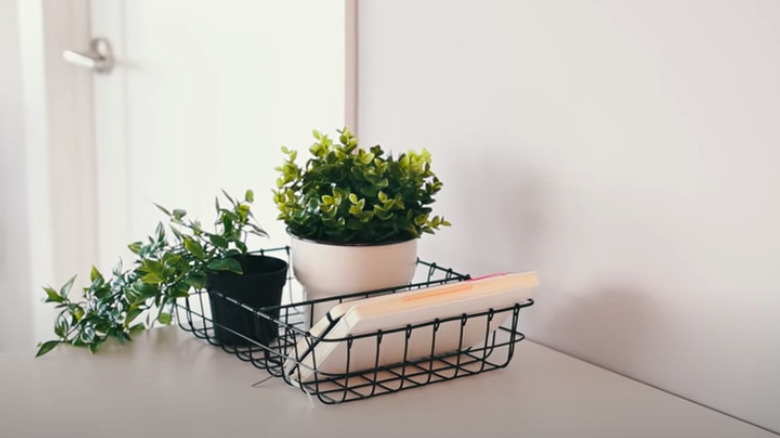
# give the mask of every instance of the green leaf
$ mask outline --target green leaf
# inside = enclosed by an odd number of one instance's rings
[[[162,260],[163,266],[176,266],[182,258],[182,256],[180,255],[169,252],[168,252],[163,255]]]
[[[182,240],[186,239],[186,235],[173,226],[171,226],[170,229],[171,231],[177,239]]]
[[[128,244],[128,246],[129,250],[135,254],[138,255],[140,252],[143,244],[139,241]]]
[[[36,358],[42,356],[46,354],[52,350],[58,345],[59,345],[60,341],[52,340],[53,341],[49,341],[42,343],[38,344],[39,348],[35,356]]]
[[[208,269],[215,271],[229,271],[241,274],[243,272],[240,264],[237,260],[230,258],[225,259],[215,259],[211,261],[207,264]]]
[[[250,203],[254,202],[254,194],[252,190],[247,190],[245,194],[245,201]]]
[[[206,279],[206,274],[202,272],[192,272],[185,279],[186,283],[196,289],[202,289],[205,287]]]
[[[170,212],[165,208],[160,205],[155,203],[154,205],[161,211],[166,215],[168,216],[172,216]]]
[[[80,334],[77,340],[82,342],[85,344],[87,344],[95,342],[95,332],[93,328],[91,327],[86,327]]]
[[[66,284],[61,287],[59,295],[63,297],[63,298],[67,298],[76,278],[76,276],[73,276]]]
[[[141,281],[145,283],[152,284],[159,284],[163,282],[164,280],[160,273],[156,272],[149,272],[141,278]]]
[[[267,237],[267,234],[263,229],[256,225],[252,223],[248,223],[247,225],[252,229],[249,233],[255,234],[262,237]]]
[[[102,275],[95,266],[91,266],[90,277],[90,281],[94,282],[96,279],[100,279],[102,283],[103,279]]]
[[[84,341],[79,338],[76,339],[71,342],[71,344],[72,346],[80,348],[84,348],[87,346],[84,342]]]
[[[57,336],[61,338],[65,338],[70,327],[67,318],[66,319],[63,312],[57,318],[55,324],[54,331]]]
[[[242,221],[246,220],[249,216],[251,212],[251,207],[245,204],[241,204],[236,207],[236,211],[241,219]]]
[[[171,323],[172,319],[172,315],[169,313],[164,312],[159,314],[158,318],[157,318],[159,322],[165,325],[167,325]]]
[[[205,258],[205,254],[203,246],[198,242],[190,238],[185,238],[184,244],[186,249],[194,255],[197,259],[202,260]]]
[[[163,269],[163,265],[159,261],[148,259],[144,259],[141,263],[142,267],[145,272],[156,273],[160,274]]]
[[[168,298],[186,298],[189,294],[190,286],[186,281],[178,283],[167,291]]]
[[[84,314],[84,310],[80,307],[76,306],[77,307],[72,308],[72,313],[76,321],[77,322],[78,322],[83,318]]]
[[[49,287],[45,287],[43,288],[47,295],[45,302],[50,302],[61,303],[67,300],[64,298],[57,293],[53,288]]]
[[[174,209],[172,214],[175,219],[179,219],[179,220],[186,216],[187,212],[185,210],[181,209]]]
[[[221,190],[226,199],[228,199],[228,200],[231,204],[235,205],[236,203],[232,197],[223,189]]]
[[[134,320],[143,313],[142,309],[135,308],[128,311],[125,320],[125,325],[129,325]]]
[[[108,335],[113,337],[117,339],[120,343],[121,344],[131,341],[131,339],[127,333],[122,329],[118,327],[117,327],[110,329]]]
[[[228,248],[229,242],[223,237],[219,235],[210,235],[209,238],[210,242],[214,245],[219,248],[225,249]]]
[[[160,287],[155,283],[145,283],[141,281],[140,281],[134,283],[124,291],[129,301],[133,302],[138,301],[143,301],[149,298],[158,296],[160,292]]]
[[[145,328],[143,324],[141,323],[133,325],[129,329],[129,331],[131,334],[135,334],[144,330]]]
[[[236,249],[232,248],[224,252],[222,259],[223,258],[231,258],[236,257],[241,255],[241,252]]]
[[[155,232],[157,236],[157,241],[160,242],[164,241],[165,235],[165,229],[162,223],[158,223]]]

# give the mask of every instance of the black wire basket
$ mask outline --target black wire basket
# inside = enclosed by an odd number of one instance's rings
[[[302,289],[289,272],[285,296],[281,305],[256,309],[216,292],[195,291],[176,302],[175,311],[179,327],[257,367],[327,404],[334,404],[363,399],[503,368],[508,365],[514,354],[516,344],[526,337],[517,330],[520,309],[533,305],[532,299],[508,307],[432,320],[374,332],[335,338],[313,335],[306,330],[314,324],[312,316],[342,302],[468,280],[469,276],[418,259],[416,276],[410,284],[395,288],[348,294],[307,301],[296,301],[296,297],[303,297]],[[260,341],[213,321],[210,310],[214,300],[222,300],[221,306],[231,306],[242,311],[259,326],[276,328],[275,336]],[[216,332],[228,332],[246,341],[239,344],[227,344],[217,339]],[[331,360],[326,370],[324,366],[327,362],[317,351],[335,350],[340,351],[335,369]],[[263,250],[258,253],[290,259],[290,247]],[[480,337],[473,345],[475,329]]]

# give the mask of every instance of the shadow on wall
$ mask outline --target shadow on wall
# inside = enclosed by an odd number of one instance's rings
[[[513,161],[483,154],[458,173],[458,179],[446,188],[454,198],[447,199],[447,210],[457,213],[451,216],[458,231],[462,233],[459,237],[463,260],[458,260],[459,265],[467,266],[471,274],[485,274],[500,271],[524,271],[537,269],[546,230],[545,226],[549,185],[541,171],[530,166],[513,166]]]
[[[649,350],[648,344],[652,342],[652,324],[657,308],[646,298],[650,293],[628,284],[617,283],[587,289],[575,295],[566,294],[575,298],[564,303],[546,303],[546,298],[555,292],[545,287],[546,294],[539,296],[536,301],[539,307],[544,307],[544,321],[542,325],[532,323],[538,318],[533,315],[528,315],[528,322],[537,329],[528,332],[529,338],[568,352],[577,357],[599,364],[602,358],[610,358],[611,368],[630,369],[647,365],[643,352]],[[546,344],[545,339],[565,340],[560,345],[556,343]],[[545,335],[537,340],[533,334],[537,331]]]
[[[556,216],[565,213],[566,209],[556,203],[557,183],[552,173],[545,170],[545,156],[534,156],[517,143],[514,147],[491,147],[490,143],[504,145],[503,141],[488,141],[484,147],[474,149],[468,166],[460,167],[457,177],[447,181],[446,209],[458,213],[452,219],[459,232],[457,239],[458,250],[447,254],[443,259],[459,258],[454,265],[465,266],[465,271],[477,276],[498,271],[517,271],[538,270],[542,285],[535,298],[537,304],[521,313],[520,329],[532,339],[596,363],[610,357],[612,367],[627,368],[648,358],[642,354],[653,341],[652,330],[658,310],[649,293],[634,282],[619,279],[595,285],[584,283],[581,289],[558,293],[559,285],[571,288],[571,283],[560,280],[571,276],[564,268],[571,261],[561,260],[559,250],[566,247],[566,235],[577,230],[565,229]],[[449,162],[446,167],[452,168],[453,163]]]
[[[497,215],[495,227],[500,230],[508,230],[507,238],[499,241],[498,252],[506,255],[507,259],[517,264],[516,270],[523,270],[536,269],[535,264],[539,262],[543,243],[547,230],[546,225],[548,221],[549,184],[540,171],[533,169],[526,169],[521,172],[507,189],[507,195],[513,207],[512,211],[504,215]]]

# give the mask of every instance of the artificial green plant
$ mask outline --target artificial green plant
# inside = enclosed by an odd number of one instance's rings
[[[423,233],[433,233],[441,227],[451,225],[443,217],[432,215],[431,205],[434,201],[434,196],[442,187],[442,183],[431,169],[431,154],[423,148],[421,152],[409,151],[396,157],[388,154],[378,145],[365,149],[358,145],[358,139],[347,129],[339,130],[339,142],[335,143],[326,135],[314,130],[315,143],[308,149],[312,156],[302,165],[297,164],[297,151],[283,147],[282,151],[286,156],[285,162],[275,169],[280,173],[273,197],[279,211],[279,218],[285,222],[290,233],[298,237],[333,243],[379,244],[406,240],[419,237]]]

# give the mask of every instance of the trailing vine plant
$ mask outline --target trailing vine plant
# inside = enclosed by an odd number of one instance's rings
[[[72,299],[70,293],[75,281],[75,276],[58,289],[44,286],[45,302],[54,304],[59,311],[54,324],[55,339],[39,343],[36,357],[44,355],[61,344],[87,348],[94,354],[103,343],[112,338],[122,343],[130,341],[133,334],[159,323],[165,325],[172,323],[172,308],[177,299],[187,296],[192,288],[201,289],[205,287],[207,273],[228,272],[243,273],[238,258],[247,253],[247,239],[249,235],[266,236],[265,231],[257,225],[251,211],[254,193],[247,189],[243,201],[223,193],[230,207],[221,207],[218,196],[215,203],[217,215],[214,232],[206,231],[199,221],[186,219],[187,211],[180,209],[169,210],[157,204],[169,222],[168,231],[161,221],[147,240],[134,242],[128,245],[135,257],[131,268],[123,270],[121,259],[109,275],[105,275],[93,266],[90,273],[90,284],[83,289],[79,299]]]

